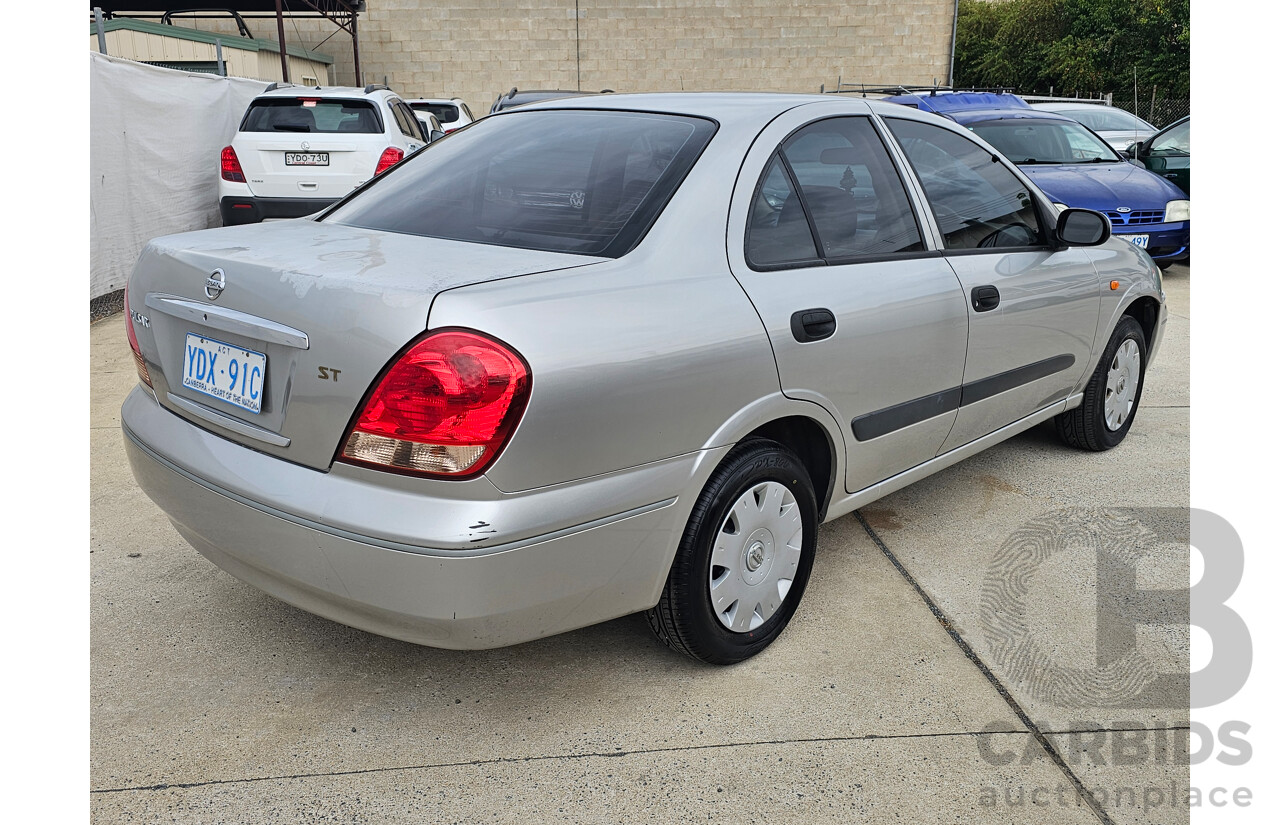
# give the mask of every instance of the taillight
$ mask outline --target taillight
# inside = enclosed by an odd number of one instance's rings
[[[478,474],[495,459],[523,415],[531,387],[531,374],[521,355],[495,340],[474,332],[456,330],[431,333],[412,345],[383,375],[358,415],[345,442],[341,459],[386,469],[458,478]]]
[[[124,291],[124,311],[128,341],[134,357],[135,365],[139,379],[149,387],[153,386],[141,351],[134,328],[134,317],[130,309],[129,298],[129,291],[127,285]]]
[[[235,182],[246,182],[246,178],[243,171],[237,156],[232,146],[225,146],[221,153],[221,177],[225,180]]]
[[[380,174],[403,159],[405,153],[397,147],[389,147],[384,150],[379,160],[375,171],[375,175]]]

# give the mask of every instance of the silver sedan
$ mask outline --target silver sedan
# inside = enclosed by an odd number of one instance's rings
[[[1159,271],[1143,251],[1112,237],[1104,215],[1055,206],[985,142],[936,116],[873,101],[767,94],[672,94],[583,97],[548,101],[486,118],[395,166],[325,212],[305,219],[159,237],[144,250],[126,291],[127,329],[140,380],[121,412],[134,477],[197,551],[233,575],[303,609],[376,633],[436,647],[481,648],[517,643],[644,610],[663,643],[707,663],[732,663],[756,654],[780,635],[800,603],[815,556],[816,527],[1048,419],[1071,447],[1103,451],[1119,444],[1135,421],[1145,373],[1160,343],[1166,317]]]

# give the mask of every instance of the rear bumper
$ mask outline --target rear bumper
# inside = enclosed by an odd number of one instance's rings
[[[421,543],[408,544],[379,535],[406,505],[400,476],[383,489],[338,472],[323,473],[267,456],[205,431],[159,406],[143,389],[136,389],[121,408],[126,450],[137,483],[197,551],[239,579],[307,611],[378,634],[435,647],[477,649],[509,645],[585,626],[652,607],[664,583],[693,497],[680,493],[698,489],[728,448],[697,453],[605,476],[516,495],[503,494],[482,478],[492,497],[483,503],[412,493],[412,507],[423,523]],[[362,496],[366,497],[364,528],[329,512]],[[546,531],[548,511],[568,526]],[[238,489],[219,475],[235,467]],[[474,540],[459,540],[459,525],[471,527]],[[566,512],[566,502],[576,502],[577,512]],[[480,504],[487,518],[475,519]]]
[[[304,217],[315,213],[337,202],[338,198],[266,198],[251,196],[225,196],[220,199],[219,207],[224,226],[256,223],[266,219]]]

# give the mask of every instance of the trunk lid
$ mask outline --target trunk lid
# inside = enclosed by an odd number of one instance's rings
[[[329,468],[354,414],[373,382],[394,356],[425,329],[431,302],[438,292],[462,285],[596,263],[603,259],[382,232],[303,219],[187,233],[154,239],[144,250],[128,286],[132,309],[147,316],[146,324],[134,323],[160,404],[198,425],[258,450],[318,469]]]

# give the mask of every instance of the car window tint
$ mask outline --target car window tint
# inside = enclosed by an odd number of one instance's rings
[[[1190,154],[1190,124],[1189,120],[1178,126],[1173,128],[1152,142],[1151,153],[1166,156]]]
[[[424,139],[420,136],[421,130],[416,118],[408,107],[398,101],[390,101],[390,107],[400,132],[405,136],[415,139]]]
[[[640,113],[554,110],[520,112],[479,121],[468,130],[469,140],[443,142],[409,160],[332,213],[329,219],[345,224],[402,233],[534,249],[617,257],[638,243],[715,131],[714,123],[698,118]]]
[[[374,106],[366,101],[355,100],[302,98],[266,98],[252,101],[240,126],[241,132],[269,132],[350,133],[375,134],[382,132],[381,122]]]
[[[892,118],[886,121],[907,155],[923,186],[944,238],[946,249],[964,249],[1037,246],[1044,243],[1044,235],[1029,189],[987,150],[961,135],[944,128],[914,121]]]
[[[781,150],[795,177],[822,246],[823,258],[836,259],[860,255],[877,255],[924,250],[922,238],[903,184],[884,145],[867,117],[841,117],[822,120],[805,127],[786,140]]]
[[[773,266],[785,263],[820,263],[810,225],[781,160],[775,152],[758,186],[748,226],[745,252],[747,261],[754,266]]]

